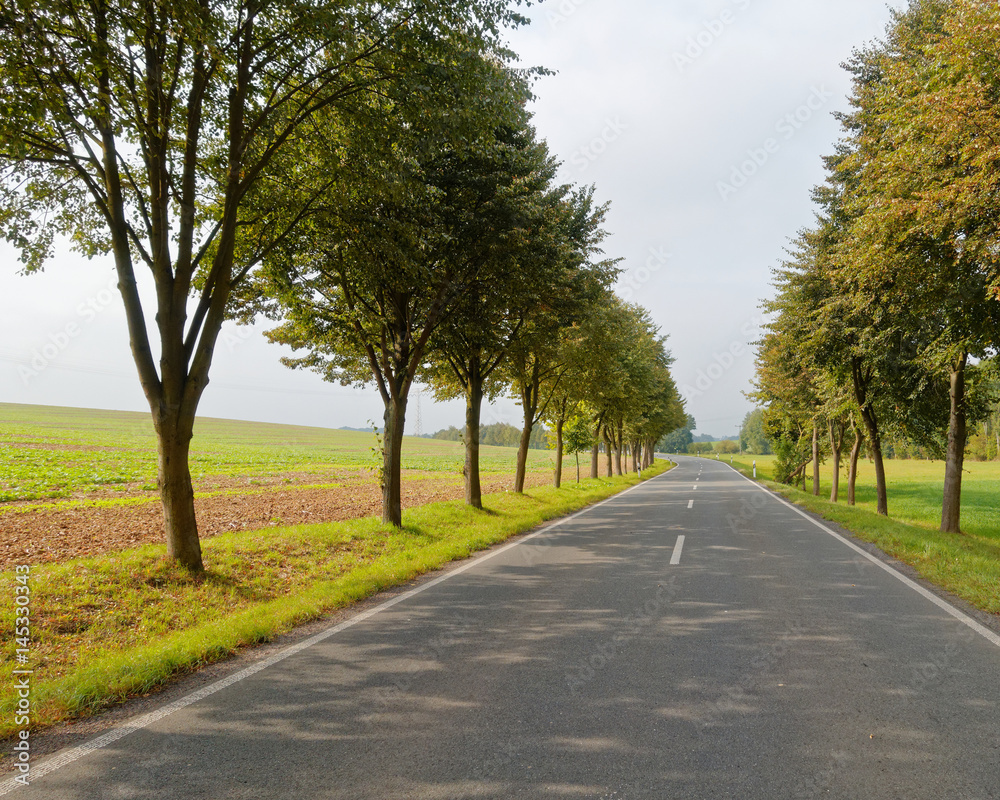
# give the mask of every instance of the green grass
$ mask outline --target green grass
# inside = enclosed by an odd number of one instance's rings
[[[872,543],[891,556],[914,567],[923,577],[990,613],[1000,613],[1000,463],[967,462],[963,487],[962,534],[947,534],[939,532],[944,466],[942,462],[891,460],[886,462],[890,519],[876,515],[874,466],[866,461],[860,462],[856,508],[846,506],[846,475],[841,482],[841,500],[836,505],[829,501],[831,479],[828,464],[821,474],[821,496],[772,482],[774,457],[741,456],[733,459],[734,465],[746,474],[751,474],[753,460],[757,461],[758,477],[766,486],[825,519],[838,523],[861,539]]]
[[[531,490],[522,496],[506,493],[487,496],[481,513],[458,502],[434,504],[407,511],[403,530],[387,528],[374,519],[220,535],[203,543],[207,572],[196,577],[166,562],[163,546],[149,546],[105,557],[31,567],[31,637],[33,725],[40,726],[89,713],[114,702],[151,690],[178,674],[225,657],[238,649],[271,638],[303,622],[434,569],[612,495],[639,482],[635,475]],[[13,603],[4,603],[0,621],[0,671],[9,674],[14,667]],[[12,735],[15,699],[9,682],[0,689],[0,739]],[[14,574],[0,575],[0,591],[13,598]],[[666,469],[662,461],[646,473],[646,479]]]
[[[8,404],[0,404],[0,502],[77,498],[102,489],[156,492],[156,443],[149,414]],[[293,472],[318,476],[314,483],[327,483],[330,475],[373,469],[376,465],[371,449],[375,442],[373,433],[202,418],[197,419],[189,464],[196,487],[209,490],[213,478],[246,478],[252,480],[278,477]],[[408,437],[404,440],[402,469],[434,473],[460,474],[464,456],[460,443]],[[513,473],[515,452],[512,448],[484,447],[481,452],[481,468],[484,475]],[[546,451],[529,451],[528,471],[551,469],[552,455]]]
[[[912,525],[935,529],[940,525],[944,472],[943,461],[901,460],[894,459],[885,461],[890,517]],[[1000,540],[1000,462],[982,462],[966,461],[962,497],[962,530],[971,535]],[[863,458],[859,463],[857,490],[858,508],[876,511],[874,463]],[[736,456],[733,463],[745,473],[750,474],[753,460],[757,461],[758,477],[773,481],[774,456]],[[820,486],[821,496],[829,498],[832,480],[830,463],[821,466]],[[840,484],[840,502],[846,505],[847,489],[846,462]],[[809,486],[811,491],[811,468]]]

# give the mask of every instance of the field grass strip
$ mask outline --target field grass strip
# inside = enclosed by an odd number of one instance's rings
[[[197,579],[165,562],[162,546],[149,546],[102,558],[90,558],[32,567],[32,649],[38,656],[33,685],[33,727],[41,727],[91,713],[114,703],[153,690],[175,676],[228,657],[241,648],[264,642],[303,623],[495,545],[555,518],[576,512],[641,482],[636,475],[530,490],[524,495],[501,493],[484,496],[484,511],[476,511],[457,501],[431,504],[405,512],[403,529],[385,528],[376,518],[219,535],[203,542],[207,574]],[[5,686],[0,692],[0,739],[12,735],[16,694]],[[12,641],[13,609],[4,608],[0,621],[4,642]],[[4,644],[0,669],[13,669],[13,648]],[[668,468],[659,462],[644,475],[650,479]],[[11,572],[0,577],[13,598]]]

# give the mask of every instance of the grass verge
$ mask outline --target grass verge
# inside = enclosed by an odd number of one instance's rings
[[[0,575],[6,599],[0,621],[0,670],[32,669],[32,725],[35,729],[89,713],[160,686],[174,676],[227,657],[239,649],[269,639],[307,621],[435,569],[613,495],[640,482],[635,475],[530,490],[524,495],[504,493],[485,496],[483,512],[457,501],[433,504],[406,511],[403,529],[392,529],[373,519],[225,534],[203,542],[206,572],[195,577],[166,561],[163,546],[148,546],[107,556],[32,567],[29,581],[31,634],[29,663],[17,666],[14,631],[14,573]],[[17,697],[9,682],[0,689],[0,740],[13,736]],[[662,473],[669,466],[658,461],[645,478]]]
[[[904,522],[881,516],[865,508],[836,504],[789,486],[761,478],[760,483],[794,503],[848,530],[858,538],[871,543],[890,556],[913,567],[922,577],[961,598],[978,608],[993,614],[1000,614],[1000,541],[995,532],[950,534],[943,533],[928,525]],[[745,466],[740,471],[747,474]]]

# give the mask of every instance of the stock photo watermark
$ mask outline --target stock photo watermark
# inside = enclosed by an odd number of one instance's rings
[[[589,683],[602,671],[611,665],[619,654],[622,647],[638,636],[653,623],[655,619],[675,598],[678,592],[676,577],[672,577],[669,582],[658,586],[655,596],[624,618],[619,625],[617,631],[596,647],[592,653],[565,672],[565,682],[571,694],[575,694]]]
[[[248,341],[254,337],[254,329],[248,326],[236,325],[238,326],[226,326],[221,330],[220,335],[221,342],[227,347],[227,351],[231,353]]]
[[[568,161],[581,172],[585,171],[605,154],[609,149],[629,128],[628,124],[623,122],[620,117],[605,119],[605,126],[599,135],[595,137],[587,144],[574,151]]]
[[[799,782],[792,797],[796,800],[810,800],[817,797],[829,795],[835,783],[837,777],[847,766],[849,762],[848,755],[842,752],[831,753],[831,762],[829,766],[810,777]]]
[[[17,699],[13,720],[17,733],[13,747],[16,772],[14,779],[17,784],[26,785],[30,782],[31,761],[30,728],[32,712],[32,682],[33,670],[29,668],[31,649],[31,590],[30,586],[31,568],[26,565],[18,565],[15,570],[14,600],[15,614],[14,632],[15,636],[15,659],[17,668],[12,671],[13,686]]]
[[[744,532],[749,523],[755,519],[757,515],[767,504],[769,499],[768,496],[761,492],[755,492],[750,500],[743,499],[739,510],[739,514],[727,514],[727,523],[730,529],[735,535]]]
[[[725,8],[715,17],[703,21],[698,31],[689,35],[682,49],[673,52],[673,59],[676,67],[682,73],[692,66],[702,56],[711,49],[738,20],[738,13],[745,11],[752,5],[752,0],[733,0],[732,4],[733,8]]]
[[[743,359],[753,353],[751,342],[760,334],[766,321],[761,317],[755,316],[743,324],[739,331],[740,338],[735,339],[725,348],[714,352],[712,362],[698,370],[693,382],[685,384],[681,387],[680,393],[683,399],[689,404],[693,401],[704,396],[709,391]]]
[[[726,202],[748,184],[754,176],[760,173],[779,151],[820,112],[835,95],[823,86],[813,86],[808,97],[802,104],[776,121],[774,129],[777,136],[767,138],[757,147],[752,147],[746,151],[747,159],[732,166],[727,180],[717,181],[717,189],[722,200]]]
[[[946,679],[956,673],[958,668],[962,662],[964,654],[963,645],[971,644],[976,638],[975,632],[968,628],[964,628],[955,639],[948,643],[939,651],[932,654],[929,660],[911,665],[909,687],[913,691],[919,694],[934,688],[944,683]]]
[[[577,12],[579,8],[586,4],[590,0],[561,0],[557,5],[551,6],[547,9],[547,18],[550,26],[554,28],[565,22]]]
[[[406,674],[398,676],[387,685],[376,690],[375,698],[367,702],[361,717],[371,721],[372,714],[385,710],[405,697],[418,679],[445,661],[449,651],[466,638],[474,630],[470,616],[459,614],[445,631],[434,636],[422,643],[413,657],[424,662]]]
[[[658,272],[662,270],[673,256],[663,246],[649,248],[649,255],[643,265],[637,268],[629,270],[619,281],[618,294],[623,301],[630,302]]]
[[[701,730],[706,730],[712,726],[720,716],[735,714],[742,714],[744,709],[754,698],[764,680],[778,665],[792,648],[793,642],[807,633],[807,627],[799,621],[791,621],[777,642],[753,660],[747,673],[735,684],[727,688],[721,697],[711,703],[706,715],[701,721]]]
[[[99,315],[115,302],[119,295],[117,289],[118,279],[115,275],[105,287],[77,305],[75,309],[77,318],[49,334],[44,343],[32,349],[25,364],[18,365],[18,374],[26,388],[31,381],[36,378],[58,359],[71,343],[82,335],[86,329],[96,321]]]

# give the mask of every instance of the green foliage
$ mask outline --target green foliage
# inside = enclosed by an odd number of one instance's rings
[[[735,454],[741,452],[741,450],[739,442],[735,440],[723,440],[713,444],[713,452],[724,455]]]
[[[740,445],[743,451],[759,455],[771,455],[771,446],[764,430],[764,414],[762,409],[756,409],[747,414],[742,425],[740,435]]]
[[[996,101],[1000,87],[1000,46],[995,35],[1000,19],[997,5],[968,0],[913,0],[895,15],[884,40],[857,51],[848,65],[853,81],[850,113],[840,117],[845,133],[834,155],[826,159],[829,180],[813,194],[821,212],[815,227],[799,235],[789,260],[776,274],[777,295],[766,307],[775,316],[761,345],[755,397],[766,409],[767,420],[800,450],[813,428],[831,424],[863,430],[877,462],[884,447],[897,453],[947,455],[948,468],[941,527],[958,531],[962,464],[967,427],[987,418],[990,409],[974,362],[992,355],[1000,344],[997,229],[1000,218]]]
[[[592,449],[595,441],[595,434],[588,418],[582,415],[574,415],[567,420],[563,431],[565,452],[570,455],[575,455]]]
[[[373,465],[371,468],[377,479],[380,489],[384,491],[386,480],[386,475],[384,466],[385,456],[385,449],[384,440],[378,425],[373,422],[369,421],[373,431],[374,439],[374,443],[370,449],[372,455]]]
[[[193,571],[202,567],[182,444],[188,441],[225,316],[235,306],[233,294],[263,260],[297,242],[318,208],[355,191],[343,160],[317,164],[318,144],[343,143],[343,121],[363,116],[371,123],[390,107],[404,131],[410,121],[432,136],[445,128],[461,142],[487,114],[493,120],[499,88],[516,82],[500,76],[514,55],[504,47],[500,30],[526,21],[503,1],[390,0],[378,3],[317,3],[300,0],[137,3],[82,2],[78,0],[6,0],[0,18],[0,233],[17,248],[27,271],[38,270],[51,255],[54,237],[64,234],[84,256],[113,253],[133,357],[156,424],[168,476],[163,490],[170,553]],[[150,271],[156,302],[141,301],[135,267]],[[252,288],[242,298],[251,315],[267,304]],[[389,152],[398,142],[383,137],[374,152]],[[518,80],[519,96],[510,106],[526,100],[527,88]],[[380,197],[389,207],[400,195]]]
[[[798,437],[778,436],[771,440],[776,458],[773,470],[773,479],[779,483],[791,484],[795,475],[801,473],[803,464],[811,460],[811,444],[803,439]]]
[[[440,430],[434,434],[431,438],[440,440],[457,442],[462,440],[463,434],[462,430],[454,426],[450,426],[449,428]]]
[[[697,428],[697,424],[693,416],[687,415],[683,424],[672,431],[659,442],[658,449],[663,452],[674,453],[681,453],[688,452],[688,448],[693,442],[693,431]]]
[[[495,423],[493,424],[480,426],[480,444],[484,446],[515,447],[519,445],[521,433],[520,429],[506,423]],[[541,450],[548,449],[546,438],[547,434],[546,430],[540,426],[533,429],[529,447],[533,450]],[[432,438],[448,441],[462,441],[464,436],[464,430],[451,426],[434,434]]]

